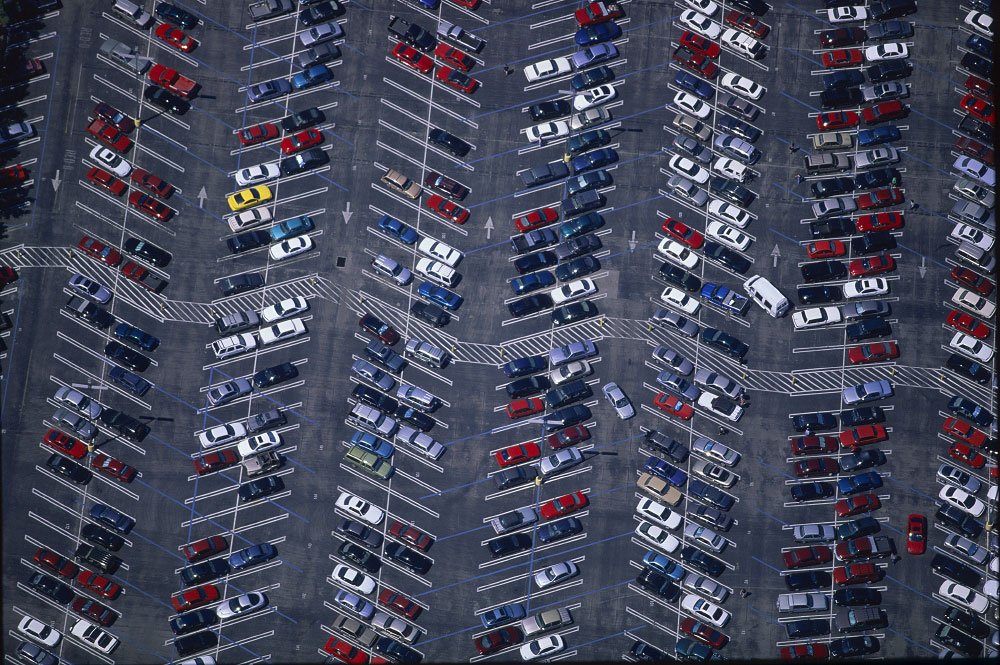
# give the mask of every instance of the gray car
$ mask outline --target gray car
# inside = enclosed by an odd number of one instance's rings
[[[251,102],[258,102],[270,100],[280,96],[291,92],[291,85],[287,79],[275,79],[273,80],[253,85],[248,88],[248,95]]]
[[[378,388],[384,392],[391,390],[395,383],[395,379],[365,360],[357,359],[352,366],[352,371],[357,375],[370,381],[375,384]]]
[[[652,354],[653,358],[671,367],[674,371],[683,376],[690,375],[693,370],[693,363],[675,351],[663,345],[659,345],[653,350]]]
[[[887,380],[882,380],[853,385],[842,390],[842,398],[845,404],[850,405],[858,404],[893,396],[893,389],[891,383]]]
[[[840,307],[841,313],[844,321],[849,321],[879,316],[887,316],[891,311],[891,307],[887,302],[879,300],[864,300],[844,305]]]
[[[853,212],[857,209],[857,205],[852,197],[841,196],[822,200],[812,204],[812,213],[816,218],[821,219],[829,217]]]
[[[253,387],[248,380],[243,378],[239,378],[224,383],[209,390],[207,394],[207,398],[212,406],[217,406],[227,403],[251,392]]]
[[[860,89],[862,96],[864,102],[878,101],[879,102],[904,98],[908,96],[909,92],[906,85],[898,81],[892,81],[888,82],[862,85]]]
[[[722,463],[732,468],[740,459],[741,455],[727,446],[711,440],[706,437],[699,437],[692,445],[692,450],[708,458]]]
[[[305,31],[298,33],[299,39],[303,46],[307,48],[321,43],[344,37],[344,31],[340,24],[334,21],[314,26]]]
[[[801,592],[797,593],[783,593],[778,595],[776,604],[778,612],[797,612],[824,611],[828,609],[829,603],[827,596],[822,593],[816,592]]]
[[[105,304],[110,301],[112,294],[110,290],[80,273],[75,273],[69,280],[68,284],[70,288],[79,294],[100,304]]]
[[[707,193],[698,187],[690,180],[681,176],[674,175],[667,181],[667,189],[671,191],[674,195],[687,201],[696,207],[700,207],[706,204],[709,198]]]
[[[91,419],[99,417],[103,410],[103,407],[78,391],[67,387],[61,387],[56,392],[54,396],[54,400],[63,406],[68,407],[74,410],[84,416]]]
[[[972,494],[976,494],[979,490],[981,486],[981,482],[967,473],[947,464],[942,464],[937,471],[937,477],[946,483],[956,486]]]
[[[619,386],[614,382],[609,382],[602,387],[602,392],[614,409],[620,419],[625,420],[631,418],[635,415],[635,411],[630,401]]]
[[[340,49],[335,45],[328,43],[323,43],[315,46],[306,51],[299,53],[296,57],[296,64],[303,69],[307,69],[315,65],[324,63],[341,57]]]
[[[733,399],[737,398],[743,390],[743,387],[734,380],[711,371],[707,369],[701,368],[696,371],[694,377],[694,382],[703,387],[722,394]]]
[[[53,420],[58,424],[63,425],[74,432],[80,437],[86,439],[91,439],[97,434],[97,427],[79,415],[65,408],[58,408],[53,415]]]
[[[491,519],[490,523],[497,534],[502,534],[535,523],[538,518],[537,514],[533,508],[527,507],[523,507],[497,516]]]
[[[520,625],[522,630],[527,638],[539,633],[548,631],[571,624],[573,620],[568,608],[551,608],[532,616],[521,620]]]
[[[664,308],[659,308],[653,315],[653,320],[670,326],[682,334],[688,337],[695,337],[700,330],[699,326],[685,317],[671,310]]]
[[[713,142],[715,149],[730,157],[735,159],[745,164],[752,164],[759,160],[760,154],[758,150],[751,144],[744,140],[729,134],[721,134],[716,136]]]
[[[833,540],[835,536],[835,530],[832,525],[816,524],[804,524],[793,527],[793,537],[796,543],[807,543],[828,542]]]
[[[597,354],[597,349],[593,342],[589,340],[574,341],[564,346],[553,349],[549,352],[549,363],[553,367],[567,363],[572,361],[590,357]]]
[[[689,136],[679,134],[673,138],[672,146],[679,152],[695,159],[705,164],[711,162],[713,155],[711,151],[700,143],[695,139]]]
[[[667,390],[675,394],[692,401],[696,400],[701,393],[700,389],[690,384],[690,382],[669,370],[664,370],[657,375],[656,382]]]
[[[984,565],[989,558],[989,552],[983,547],[964,537],[954,534],[950,534],[945,537],[944,546],[959,553],[968,558],[978,565]]]
[[[857,170],[864,170],[884,166],[898,162],[900,158],[897,150],[891,146],[881,146],[855,155],[855,166]]]

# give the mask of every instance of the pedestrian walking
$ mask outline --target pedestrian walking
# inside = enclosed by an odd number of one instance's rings
[[[920,206],[916,202],[911,199],[909,202],[909,208],[912,210],[916,209]]]
[[[796,174],[795,179],[796,177],[796,183],[799,184],[803,181],[803,176],[800,174]]]
[[[729,430],[723,426],[720,426],[718,430],[718,434],[721,436],[727,434]]]
[[[505,76],[509,76],[513,73],[513,69],[508,65],[503,65],[503,69]]]
[[[798,147],[793,143],[790,143],[788,147],[789,153],[793,153],[797,151]]]
[[[808,427],[807,427],[804,432],[804,436],[810,436],[811,434],[811,429]]]
[[[748,596],[748,592],[746,588],[741,588],[739,592],[739,596],[742,598],[746,598]]]

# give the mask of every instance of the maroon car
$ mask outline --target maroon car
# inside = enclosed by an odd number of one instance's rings
[[[387,344],[392,345],[396,343],[399,339],[398,333],[390,326],[371,314],[364,314],[359,321],[359,325],[363,330]]]
[[[182,552],[189,562],[197,562],[220,552],[226,549],[228,545],[226,540],[221,536],[214,536],[185,545],[182,549]]]
[[[519,628],[512,626],[506,626],[497,630],[475,639],[474,643],[480,655],[484,655],[493,653],[505,647],[520,643],[523,639],[523,634]]]
[[[831,475],[838,473],[839,467],[836,458],[813,458],[797,462],[794,467],[795,474],[798,478]]]
[[[402,541],[406,541],[422,551],[426,551],[430,548],[434,541],[431,537],[414,527],[405,524],[399,521],[394,521],[389,528],[390,535]]]

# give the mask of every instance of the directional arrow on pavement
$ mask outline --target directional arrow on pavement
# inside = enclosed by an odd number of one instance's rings
[[[199,204],[199,207],[204,208],[204,202],[208,197],[207,191],[204,186],[202,186],[197,196]]]
[[[345,224],[347,224],[353,214],[350,208],[351,205],[349,201],[346,202],[346,206],[345,210],[341,213],[343,216]]]
[[[491,239],[491,232],[494,227],[493,221],[491,216],[489,216],[484,226],[486,230],[487,234],[487,239]]]
[[[57,170],[55,176],[56,177],[51,178],[51,183],[55,191],[57,192],[60,185],[62,181],[60,178],[60,170]]]
[[[635,248],[637,244],[637,242],[635,238],[635,230],[632,230],[630,239],[628,242],[630,251],[634,251]]]
[[[781,255],[779,248],[776,243],[771,252],[771,255],[773,259],[773,267],[777,266],[778,259]]]
[[[919,275],[922,279],[926,275],[926,257],[922,257],[921,264],[918,269]]]

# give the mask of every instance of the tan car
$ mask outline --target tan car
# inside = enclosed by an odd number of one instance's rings
[[[826,150],[849,149],[853,147],[853,135],[845,132],[824,132],[814,135],[812,138],[813,149],[819,151]]]
[[[637,482],[638,488],[645,492],[655,500],[664,502],[672,506],[676,506],[682,498],[680,491],[663,479],[648,473],[642,473]]]
[[[421,187],[401,173],[393,169],[388,169],[381,178],[381,182],[392,189],[412,199],[418,198],[422,191]]]

